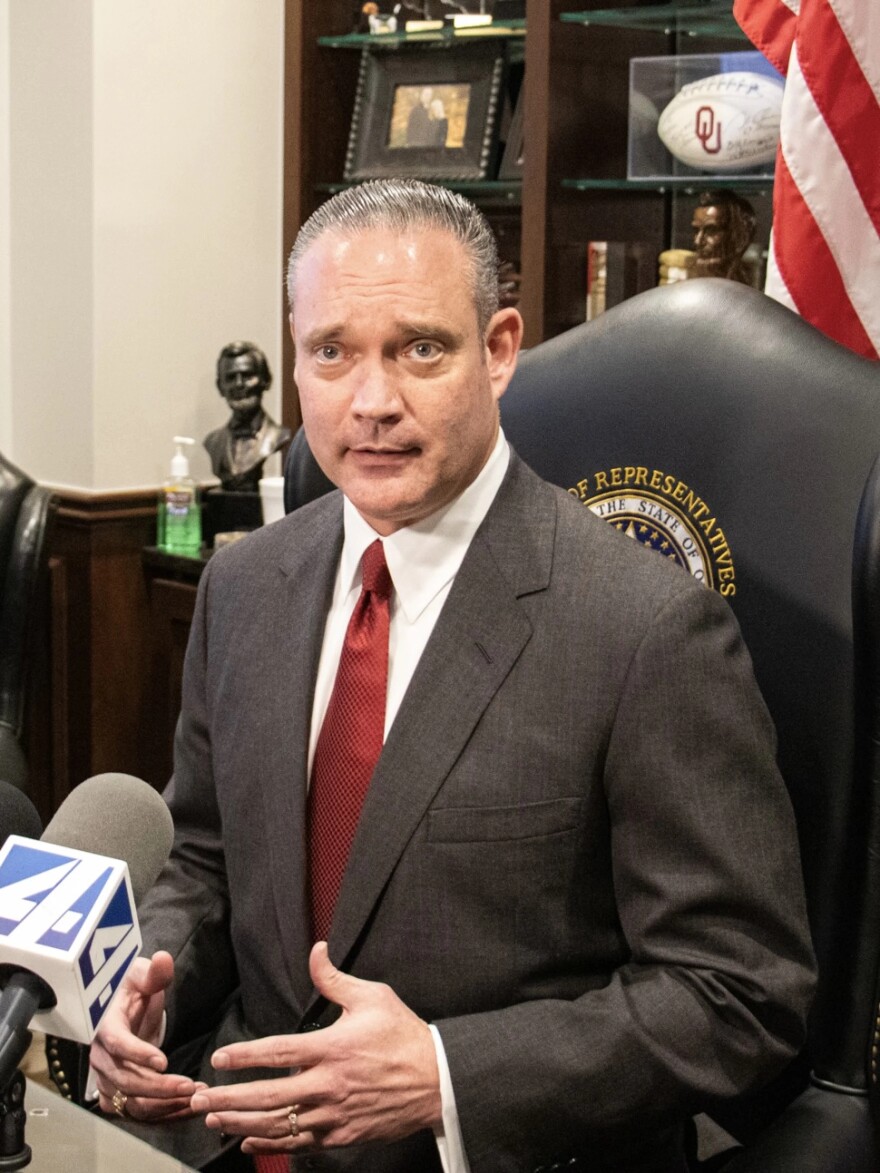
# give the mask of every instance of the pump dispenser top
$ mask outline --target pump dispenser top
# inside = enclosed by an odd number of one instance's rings
[[[173,441],[176,446],[176,451],[171,461],[170,468],[170,473],[173,478],[189,478],[189,461],[183,450],[183,445],[192,446],[195,442],[193,438],[184,436],[174,436]]]

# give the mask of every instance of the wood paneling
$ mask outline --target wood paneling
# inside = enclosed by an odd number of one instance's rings
[[[57,519],[50,546],[47,648],[38,667],[29,722],[28,742],[33,796],[45,821],[75,785],[86,778],[105,771],[122,771],[143,777],[141,749],[144,722],[148,720],[145,703],[150,633],[148,600],[142,564],[142,550],[155,539],[156,495],[148,491],[84,494],[60,490]]]
[[[149,719],[144,722],[141,750],[141,777],[161,790],[170,778],[173,761],[173,739],[180,708],[183,665],[197,592],[197,575],[201,570],[200,566],[187,576],[187,580],[164,577],[161,565],[155,563],[147,567],[147,574],[151,621],[150,665],[146,688],[146,711]]]

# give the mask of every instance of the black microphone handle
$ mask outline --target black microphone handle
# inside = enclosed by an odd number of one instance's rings
[[[25,970],[19,970],[11,975],[0,997],[0,1091],[4,1090],[11,1079],[28,1049],[31,1039],[29,1024],[39,1009],[50,1007],[55,1004],[55,996],[48,984],[35,974]]]

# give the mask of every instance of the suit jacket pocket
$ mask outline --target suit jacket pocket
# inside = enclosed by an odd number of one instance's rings
[[[514,840],[546,837],[575,829],[580,822],[583,800],[577,797],[548,800],[511,806],[444,808],[428,810],[427,837],[430,842],[484,842],[496,840]]]

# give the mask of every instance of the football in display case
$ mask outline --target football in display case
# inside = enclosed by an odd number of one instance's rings
[[[631,59],[630,68],[628,171],[629,179],[668,179],[715,176],[754,178],[772,176],[779,137],[783,87],[783,79],[758,51]]]

